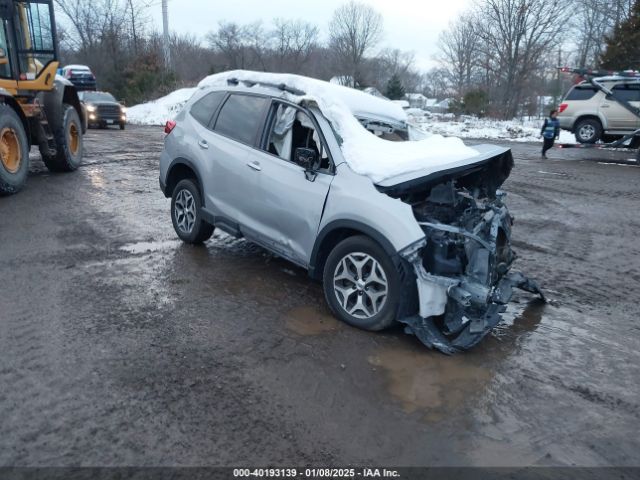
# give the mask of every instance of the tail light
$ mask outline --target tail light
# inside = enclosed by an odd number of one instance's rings
[[[172,120],[168,120],[170,121],[167,121],[164,129],[164,133],[168,135],[169,134],[171,133],[176,126],[178,124],[174,121]]]
[[[566,103],[562,103],[559,107],[559,113],[563,113],[568,107],[569,105]]]

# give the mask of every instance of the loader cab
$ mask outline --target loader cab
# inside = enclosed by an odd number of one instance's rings
[[[0,86],[15,94],[19,91],[46,91],[52,89],[58,65],[57,60],[58,56],[54,14],[52,0],[32,0],[28,1],[0,0],[0,20],[2,24],[0,30]]]

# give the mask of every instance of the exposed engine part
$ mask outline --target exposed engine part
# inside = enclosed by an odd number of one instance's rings
[[[458,188],[453,180],[432,188],[424,200],[413,204],[414,213],[425,234],[425,240],[402,254],[414,267],[419,295],[419,314],[402,320],[408,332],[414,334],[426,345],[449,354],[470,348],[476,344],[499,323],[515,287],[544,296],[537,284],[518,273],[508,273],[516,257],[509,244],[513,219],[503,201],[505,194],[497,189],[493,198],[481,198],[481,191],[470,192],[463,188]]]

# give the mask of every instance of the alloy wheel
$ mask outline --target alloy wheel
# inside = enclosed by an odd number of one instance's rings
[[[340,305],[346,313],[356,318],[365,319],[371,318],[380,312],[386,303],[388,295],[388,282],[384,270],[378,261],[369,254],[358,252],[346,255],[338,263],[334,273],[333,284],[335,295]]]
[[[174,213],[177,225],[181,232],[188,235],[191,233],[194,227],[196,219],[196,207],[193,195],[187,189],[183,189],[178,192],[174,205]]]
[[[593,138],[596,132],[594,127],[591,125],[585,125],[580,128],[579,133],[580,138],[581,138],[586,141],[587,141]]]

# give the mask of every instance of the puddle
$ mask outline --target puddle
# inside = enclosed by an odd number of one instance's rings
[[[297,334],[304,336],[310,336],[319,335],[328,332],[334,332],[339,330],[342,326],[339,321],[329,314],[321,312],[314,307],[297,307],[287,313],[285,319],[287,328]]]
[[[461,406],[464,400],[483,390],[485,385],[491,380],[491,371],[474,364],[475,360],[469,356],[459,355],[450,357],[438,353],[411,347],[395,347],[385,349],[368,358],[369,364],[383,369],[387,376],[388,389],[393,398],[400,403],[406,413],[422,412],[426,421],[437,421],[443,419],[448,411]]]
[[[153,252],[175,248],[183,243],[179,240],[164,240],[166,241],[138,242],[124,245],[119,248],[119,250],[134,254],[140,254],[144,253]]]

